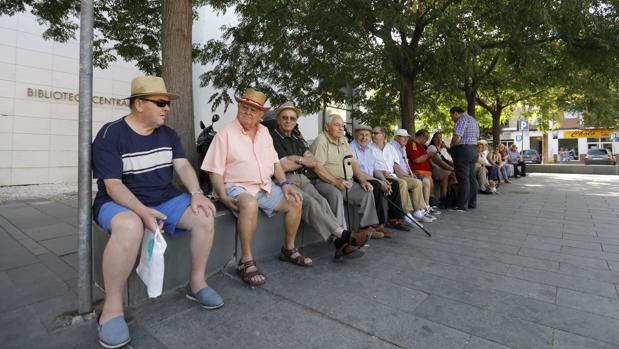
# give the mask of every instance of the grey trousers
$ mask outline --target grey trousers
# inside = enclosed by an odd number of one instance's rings
[[[302,217],[303,221],[311,226],[319,234],[326,240],[334,233],[339,226],[338,221],[334,215],[327,201],[316,189],[309,179],[304,174],[286,174],[287,181],[301,189],[301,193],[303,197],[302,212]]]
[[[362,227],[379,224],[375,206],[373,193],[364,191],[362,187],[358,183],[354,182],[352,188],[348,190],[348,198],[351,205],[359,206],[359,211],[357,212],[360,216],[359,224]],[[337,219],[344,228],[348,230],[348,225],[346,222],[346,213],[344,209],[344,204],[345,194],[334,186],[317,179],[314,183],[315,187],[320,194],[325,197]]]

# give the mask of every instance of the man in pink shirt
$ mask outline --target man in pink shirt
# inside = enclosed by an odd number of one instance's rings
[[[301,219],[302,197],[301,193],[288,183],[279,161],[278,155],[273,146],[272,139],[267,128],[258,124],[267,108],[263,107],[267,97],[261,92],[248,88],[242,97],[236,97],[238,104],[237,118],[224,127],[215,137],[205,157],[201,169],[208,172],[215,193],[221,202],[231,209],[237,218],[237,227],[241,243],[242,257],[236,270],[243,280],[252,286],[261,285],[266,281],[265,275],[258,269],[252,255],[252,240],[256,228],[259,208],[270,217],[276,212],[283,212],[285,216],[285,240],[281,252],[280,259],[299,265],[308,267],[312,265],[312,260],[302,255],[294,245],[297,230]],[[272,183],[271,177],[274,177],[277,184]]]

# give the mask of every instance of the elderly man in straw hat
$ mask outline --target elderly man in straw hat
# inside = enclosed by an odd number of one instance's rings
[[[237,217],[237,228],[241,242],[242,256],[237,268],[237,272],[245,282],[252,286],[265,284],[266,279],[265,274],[258,269],[252,254],[252,240],[256,229],[259,207],[270,217],[276,212],[283,212],[285,216],[285,240],[281,252],[280,259],[298,265],[308,267],[312,265],[312,260],[302,255],[295,245],[295,238],[301,217],[302,197],[301,193],[287,181],[267,128],[259,123],[267,108],[264,106],[266,95],[249,87],[241,97],[237,96],[238,108],[237,117],[217,133],[206,155],[201,168],[209,174],[215,192],[220,201],[230,208]],[[272,183],[271,177],[275,178],[276,184]]]
[[[111,234],[103,255],[103,269],[105,288],[105,299],[98,327],[100,343],[106,348],[115,348],[124,345],[130,341],[129,331],[123,315],[123,289],[135,262],[145,229],[153,232],[159,229],[174,237],[185,230],[191,230],[191,243],[190,248],[192,260],[191,276],[186,291],[186,297],[207,309],[214,309],[223,306],[223,300],[212,288],[208,287],[204,279],[207,262],[213,240],[215,208],[208,198],[203,195],[195,172],[185,156],[180,139],[174,130],[164,125],[170,109],[171,100],[178,99],[178,95],[167,92],[163,79],[152,76],[140,76],[131,81],[130,114],[104,125],[93,142],[93,176],[98,179],[98,191],[93,205],[94,216],[98,224]],[[177,173],[189,193],[181,193],[171,184],[173,172]]]
[[[316,179],[315,186],[319,193],[325,197],[341,225],[346,228],[344,208],[344,194],[348,191],[348,200],[355,205],[359,205],[360,226],[370,231],[372,238],[378,239],[386,237],[382,231],[375,231],[374,226],[378,225],[379,221],[375,207],[372,184],[368,181],[369,177],[362,171],[349,146],[345,134],[345,124],[341,116],[332,113],[325,122],[325,131],[320,134],[310,147],[310,151],[314,154],[317,163],[324,167],[336,180],[331,182],[327,182],[320,178]],[[357,178],[358,182],[353,181],[353,176]]]
[[[288,181],[301,189],[303,197],[302,218],[306,223],[311,225],[325,240],[332,240],[336,249],[334,258],[338,260],[344,257],[356,257],[363,254],[361,248],[367,240],[367,231],[362,230],[352,233],[344,228],[334,215],[327,201],[315,188],[306,175],[309,168],[324,181],[330,183],[336,183],[337,179],[333,176],[321,165],[317,163],[307,144],[298,130],[297,121],[302,111],[291,102],[286,102],[276,110],[277,126],[271,133],[274,145]]]

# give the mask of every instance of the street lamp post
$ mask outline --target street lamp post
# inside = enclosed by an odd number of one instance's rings
[[[81,0],[80,27],[79,93],[81,98],[79,100],[79,123],[78,140],[79,144],[78,163],[78,224],[79,228],[78,251],[78,314],[86,314],[92,312],[92,200],[91,153],[92,129],[92,117],[93,51],[93,34],[94,12],[93,0]]]

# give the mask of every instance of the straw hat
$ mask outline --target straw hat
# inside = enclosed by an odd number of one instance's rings
[[[271,108],[264,107],[264,103],[266,102],[267,96],[263,93],[252,88],[247,88],[244,93],[242,97],[236,96],[234,97],[238,103],[242,103],[259,109],[263,111],[269,110]]]
[[[152,95],[161,95],[168,96],[172,100],[178,99],[179,95],[172,93],[168,93],[163,79],[161,77],[153,76],[138,76],[131,81],[131,95],[126,98],[131,98],[147,96]]]
[[[278,116],[283,110],[290,109],[295,111],[297,115],[297,118],[301,116],[301,110],[295,106],[293,102],[292,101],[288,101],[284,103],[275,111],[275,115]]]

